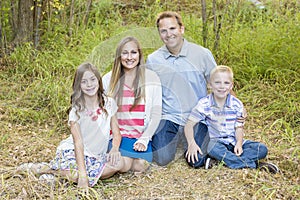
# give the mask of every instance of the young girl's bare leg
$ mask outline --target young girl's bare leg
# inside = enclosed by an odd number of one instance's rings
[[[131,170],[134,171],[136,175],[140,174],[144,172],[148,169],[149,165],[149,164],[146,160],[142,159],[134,159],[132,165]]]
[[[41,162],[43,163],[25,163],[17,167],[16,171],[19,172],[29,172],[34,174],[35,175],[39,175],[47,173],[51,170],[48,163]]]
[[[125,164],[125,160],[124,158],[126,157],[121,157],[120,161],[115,165],[112,165],[108,163],[106,164],[103,172],[100,178],[103,179],[104,179],[108,178],[112,176],[116,173],[119,172],[123,172],[123,170],[126,170],[124,166]],[[127,172],[129,170],[128,168]]]

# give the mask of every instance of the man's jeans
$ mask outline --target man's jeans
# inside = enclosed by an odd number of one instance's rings
[[[167,120],[161,120],[159,126],[156,131],[156,133],[153,137],[152,140],[153,160],[159,165],[164,166],[171,162],[175,157],[176,152],[179,141],[181,141],[185,150],[187,149],[187,144],[186,139],[184,133],[184,127],[177,124],[171,121]],[[206,152],[204,146],[202,149],[201,145],[208,142],[203,142],[205,137],[207,136],[207,127],[203,124],[199,123],[194,127],[195,137],[196,142],[200,147],[203,152]],[[205,160],[206,158],[206,154],[202,155],[198,154],[198,163],[188,163],[192,166],[204,165]]]
[[[242,155],[239,156],[235,155],[234,150],[234,146],[231,144],[225,144],[218,140],[211,139],[208,145],[208,152],[209,156],[225,163],[227,167],[234,169],[245,168],[257,168],[257,164],[258,160],[265,158],[268,152],[267,148],[264,144],[257,142],[249,140],[246,140],[243,145],[243,151]]]

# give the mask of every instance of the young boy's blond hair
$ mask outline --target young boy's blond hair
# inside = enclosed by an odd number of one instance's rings
[[[210,79],[212,79],[214,75],[218,72],[228,72],[230,74],[230,78],[233,83],[233,72],[231,68],[227,66],[223,65],[218,65],[220,66],[217,66],[213,69],[211,70],[210,75]]]

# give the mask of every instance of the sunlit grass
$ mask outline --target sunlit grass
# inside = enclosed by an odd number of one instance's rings
[[[261,141],[269,147],[269,154],[267,160],[279,165],[282,173],[271,175],[262,171],[246,169],[242,170],[231,170],[219,165],[208,171],[202,169],[196,170],[187,167],[182,158],[166,168],[154,167],[144,175],[137,177],[130,173],[116,176],[110,179],[99,182],[90,192],[86,199],[229,199],[299,199],[300,193],[299,181],[300,108],[300,77],[299,36],[300,28],[299,1],[290,1],[279,1],[264,1],[268,9],[264,12],[257,10],[249,4],[238,1],[228,4],[226,0],[218,2],[219,19],[222,24],[219,47],[213,50],[215,39],[210,11],[209,16],[208,48],[212,49],[218,63],[231,66],[235,74],[235,90],[238,96],[244,103],[248,113],[245,129],[246,138]],[[0,68],[0,123],[1,127],[0,144],[1,155],[0,160],[0,199],[75,199],[81,192],[76,190],[76,185],[59,185],[53,190],[45,185],[40,185],[36,177],[28,175],[18,176],[14,173],[14,167],[24,162],[35,162],[48,161],[53,158],[56,147],[62,139],[69,135],[66,110],[69,106],[72,81],[76,66],[87,60],[94,61],[103,73],[109,70],[113,59],[114,46],[121,35],[133,33],[141,37],[145,55],[156,49],[160,42],[152,33],[148,35],[146,30],[137,33],[133,31],[143,27],[155,30],[154,19],[157,12],[168,9],[179,10],[184,18],[187,39],[202,44],[201,8],[199,2],[189,1],[157,1],[153,5],[141,6],[142,10],[126,10],[119,4],[114,4],[109,1],[95,2],[99,7],[91,11],[93,17],[90,21],[88,27],[78,27],[73,33],[72,39],[65,36],[63,25],[56,27],[58,31],[55,35],[47,35],[47,41],[39,51],[33,49],[30,44],[18,47],[10,56],[6,57],[5,66]],[[213,5],[209,2],[208,9]]]

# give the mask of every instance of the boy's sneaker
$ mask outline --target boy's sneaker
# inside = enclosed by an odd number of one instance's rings
[[[214,166],[218,165],[220,162],[217,160],[213,158],[208,157],[205,162],[205,169],[210,169]]]
[[[279,168],[275,165],[276,164],[264,162],[260,162],[258,165],[258,169],[267,171],[268,172],[275,174],[279,172]]]
[[[211,158],[209,157],[208,157],[205,162],[205,169],[209,169],[212,168],[211,162]]]
[[[39,181],[43,183],[48,185],[53,188],[55,185],[56,181],[57,181],[55,176],[52,174],[43,174],[39,177]]]

